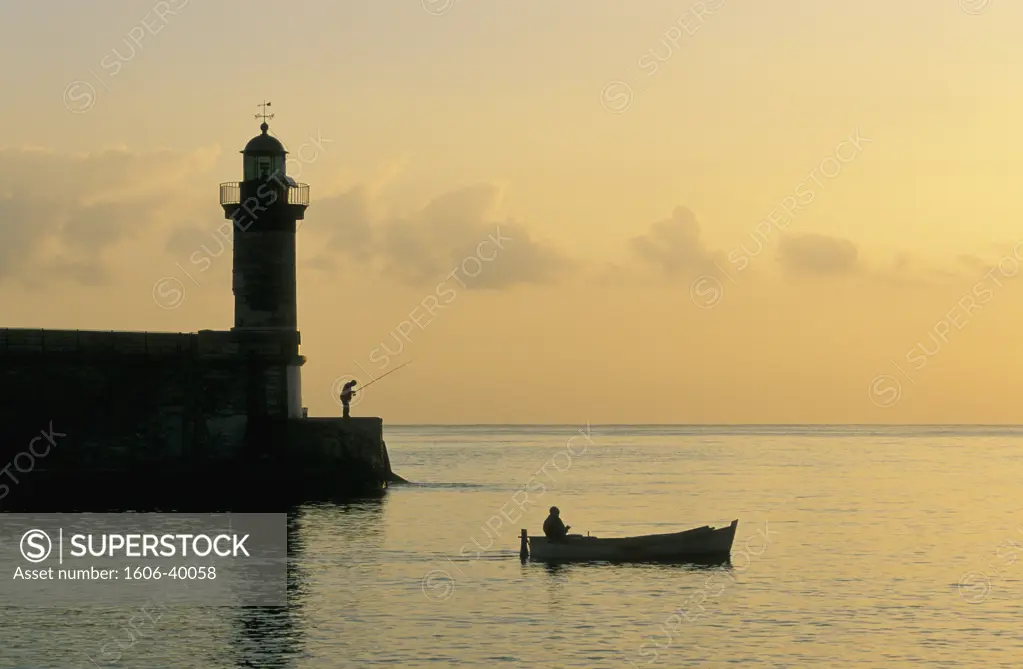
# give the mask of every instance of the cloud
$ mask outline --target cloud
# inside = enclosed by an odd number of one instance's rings
[[[93,284],[109,281],[111,271],[104,263],[104,255],[120,242],[152,228],[160,221],[173,220],[182,215],[184,202],[195,197],[194,175],[210,168],[219,152],[216,147],[188,152],[164,150],[148,152],[133,152],[122,148],[75,155],[34,148],[0,148],[0,281],[16,278],[30,280],[34,284],[60,278]]]
[[[970,271],[979,274],[988,271],[993,267],[991,263],[976,255],[970,254],[960,254],[957,258],[957,263]]]
[[[835,276],[852,274],[858,272],[858,250],[855,244],[849,240],[818,234],[807,233],[798,235],[785,235],[780,238],[777,259],[785,271],[794,275]]]
[[[679,206],[674,209],[670,218],[653,223],[647,233],[631,238],[628,243],[631,250],[646,264],[653,265],[668,275],[672,276],[705,270],[714,263],[720,252],[712,252],[706,248],[701,240],[700,227],[693,212],[687,208]]]
[[[321,252],[309,262],[317,268],[331,269],[336,266],[336,258],[343,257],[371,265],[382,275],[410,285],[433,285],[467,262],[458,275],[469,289],[498,289],[522,283],[548,283],[557,281],[577,265],[560,250],[536,239],[523,223],[498,215],[503,192],[497,185],[481,183],[467,186],[435,197],[420,209],[401,215],[379,215],[374,189],[364,185],[356,186],[318,204],[318,228],[326,231],[326,241]],[[479,269],[475,261],[466,260],[476,257],[493,259]]]
[[[896,251],[893,258],[886,260],[874,253],[867,259],[855,243],[846,239],[815,233],[781,235],[777,242],[775,260],[785,275],[806,280],[824,279],[839,276],[855,276],[865,280],[904,285],[942,285],[963,276],[962,267],[968,267],[973,271],[991,264],[976,256],[959,256],[954,267],[926,261],[904,251]],[[715,276],[722,281],[734,279],[741,272],[744,277],[758,269],[737,268],[726,257],[723,249],[710,248],[703,239],[701,227],[693,212],[685,206],[676,206],[670,217],[651,224],[647,232],[628,240],[628,247],[642,265],[605,263],[597,278],[601,285],[618,285],[653,279],[659,275],[673,281],[677,279],[691,280],[701,275]],[[746,251],[747,259],[759,254],[772,242],[759,243],[756,254]],[[641,271],[650,267],[658,271],[654,273]],[[771,267],[765,258],[764,269]]]
[[[327,247],[332,251],[351,256],[362,256],[372,252],[374,214],[372,210],[375,192],[368,186],[361,183],[337,195],[317,203],[319,220],[316,225],[330,229],[330,237]]]

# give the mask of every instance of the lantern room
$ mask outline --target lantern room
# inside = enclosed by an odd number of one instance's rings
[[[244,181],[260,180],[264,181],[274,177],[281,179],[286,175],[285,166],[287,152],[282,144],[274,137],[268,134],[268,124],[264,122],[260,126],[261,134],[251,139],[242,151],[244,163],[243,176]]]

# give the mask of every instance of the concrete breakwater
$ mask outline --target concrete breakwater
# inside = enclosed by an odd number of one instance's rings
[[[390,471],[381,418],[295,418],[287,372],[296,346],[279,335],[258,336],[230,331],[202,331],[198,333],[106,332],[0,329],[0,486],[0,510],[77,510],[152,507],[203,510],[276,510],[295,503],[379,493],[390,481],[400,480]]]

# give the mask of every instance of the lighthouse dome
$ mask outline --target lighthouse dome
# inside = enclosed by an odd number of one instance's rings
[[[261,133],[250,140],[244,148],[243,153],[251,155],[282,155],[287,153],[281,142],[274,137],[268,134],[268,124],[264,123],[260,125]]]

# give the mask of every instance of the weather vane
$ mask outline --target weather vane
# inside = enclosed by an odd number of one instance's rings
[[[268,120],[274,118],[274,114],[267,114],[267,108],[271,106],[271,102],[264,102],[256,106],[258,107],[262,107],[264,111],[260,114],[256,114],[255,117],[256,119],[263,118],[264,123]]]

